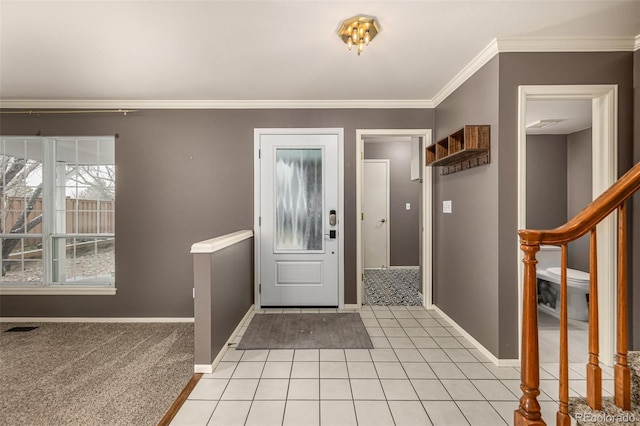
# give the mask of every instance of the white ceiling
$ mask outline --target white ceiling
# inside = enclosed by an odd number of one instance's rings
[[[546,134],[559,134],[564,135],[573,133],[591,127],[592,119],[592,100],[528,100],[526,108],[526,124],[528,125],[540,120],[560,120],[558,123],[544,128],[528,128],[526,133],[529,135]]]
[[[92,0],[58,1],[0,0],[0,100],[197,100],[386,101],[430,101],[468,64],[496,38],[634,38],[640,31],[640,1],[595,0],[532,1],[520,0],[468,1],[457,0],[329,1],[298,0],[218,1],[96,1]],[[342,20],[361,13],[378,17],[382,30],[359,58],[354,51],[349,52],[335,32]]]

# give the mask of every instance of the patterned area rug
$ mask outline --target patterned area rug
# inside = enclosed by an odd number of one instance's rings
[[[420,292],[420,269],[366,269],[365,272],[364,298],[363,305],[386,306],[422,306],[423,302]]]

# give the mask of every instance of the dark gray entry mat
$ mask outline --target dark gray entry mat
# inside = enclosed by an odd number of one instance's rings
[[[308,314],[255,314],[237,347],[241,350],[252,349],[372,349],[373,345],[359,313],[312,313]]]

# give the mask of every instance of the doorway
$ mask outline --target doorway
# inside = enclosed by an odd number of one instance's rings
[[[254,137],[255,152],[254,175],[255,219],[256,307],[343,307],[343,230],[342,163],[343,129],[256,129]]]
[[[527,136],[526,141],[527,163],[527,214],[526,221],[528,229],[553,229],[563,225],[586,207],[592,200],[592,176],[593,170],[592,147],[592,101],[588,100],[528,100],[527,105]],[[547,274],[548,268],[558,268],[561,263],[560,248],[545,245],[538,254],[538,326],[540,363],[555,363],[558,359],[560,338],[559,285],[555,276]],[[570,284],[569,301],[571,308],[568,315],[569,341],[569,363],[586,363],[588,359],[588,289],[588,280],[581,284]],[[589,256],[589,236],[587,235],[568,245],[568,266],[571,274],[588,275],[590,261]]]
[[[589,85],[567,86],[520,86],[519,91],[518,128],[518,229],[527,229],[527,146],[526,142],[527,124],[527,113],[530,101],[572,101],[587,100],[591,103],[592,125],[592,199],[596,198],[617,180],[617,85]],[[611,216],[598,225],[598,257],[599,331],[600,361],[607,365],[612,365],[614,360],[615,346],[614,322],[616,309],[615,305],[616,261],[616,218]],[[522,286],[524,273],[523,262],[518,262],[518,317],[519,341],[522,339],[521,327],[522,321]],[[523,258],[518,247],[518,259]]]
[[[377,279],[377,285],[388,296],[391,292],[402,296],[404,292],[394,292],[384,286],[391,281],[399,282],[415,281],[417,303],[397,303],[398,297],[391,297],[389,303],[379,299],[376,304],[407,304],[431,306],[431,177],[430,170],[425,170],[419,154],[430,142],[431,130],[357,130],[356,156],[359,160],[356,164],[357,240],[357,269],[359,273],[359,282],[357,288],[357,304],[360,306],[371,301],[365,301],[365,282],[367,276]],[[389,160],[390,175],[393,175],[394,165],[390,154],[367,155],[367,145],[381,148],[384,142],[406,144],[404,148],[409,150],[413,167],[407,163],[396,171],[406,174],[403,179],[417,190],[417,198],[410,200],[402,195],[394,201],[392,181],[394,177],[389,177],[390,193],[389,211],[386,215],[379,213],[367,219],[367,196],[365,169],[373,161]],[[404,256],[401,250],[393,249],[393,230],[394,223],[402,225],[402,216],[407,214],[414,215],[416,219],[415,226],[411,225],[410,238],[415,240],[415,258],[398,260]],[[378,227],[382,235],[388,232],[388,247],[385,254],[389,260],[370,260],[370,249],[366,232],[367,226]],[[409,174],[412,168],[415,175]]]

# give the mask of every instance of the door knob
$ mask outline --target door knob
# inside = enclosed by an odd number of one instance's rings
[[[386,219],[382,218],[384,219],[381,219],[381,222],[384,223],[386,222]]]

